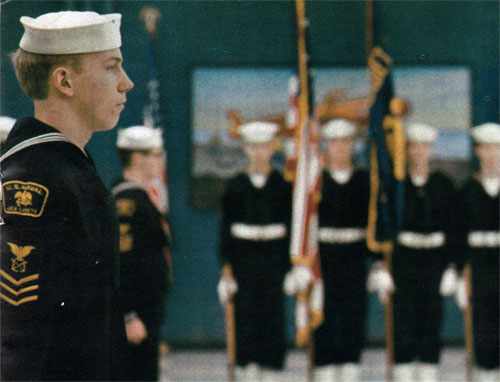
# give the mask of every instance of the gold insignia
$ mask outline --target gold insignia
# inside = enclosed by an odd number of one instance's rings
[[[131,250],[133,246],[133,237],[130,233],[130,224],[120,224],[120,252],[127,252]]]
[[[25,190],[26,191],[19,191],[15,194],[16,204],[18,206],[20,206],[27,207],[32,205],[32,194],[29,192]]]
[[[123,217],[130,217],[134,215],[136,208],[135,202],[129,199],[120,199],[116,201],[116,203],[118,216]]]
[[[35,247],[33,246],[27,246],[21,247],[13,243],[7,242],[11,250],[14,255],[16,257],[12,259],[12,271],[19,273],[23,273],[26,272],[26,265],[28,261],[23,259],[28,256]]]
[[[39,184],[33,182],[9,181],[3,184],[3,209],[6,214],[14,214],[35,217],[40,217],[42,213],[48,198],[49,192],[47,188]]]
[[[4,279],[0,282],[0,286],[2,289],[2,293],[0,293],[0,298],[12,305],[18,306],[27,302],[34,301],[38,299],[38,295],[32,295],[21,298],[17,300],[15,298],[24,294],[38,289],[40,285],[36,284],[25,286],[23,285],[25,284],[39,279],[39,274],[36,274],[16,280],[16,279],[0,269],[0,276]],[[3,293],[5,291],[11,294],[16,297],[10,297]],[[12,285],[10,286],[6,283],[8,282]],[[16,287],[24,286],[21,288],[16,288]]]

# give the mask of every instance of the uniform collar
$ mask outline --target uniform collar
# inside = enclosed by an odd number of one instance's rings
[[[60,133],[60,131],[48,125],[33,117],[24,117],[17,120],[10,133],[6,141],[2,147],[2,152],[7,152],[11,148],[20,143],[30,138],[49,133]],[[71,142],[67,143],[73,146],[82,154],[89,158],[90,156],[87,150],[83,151]]]

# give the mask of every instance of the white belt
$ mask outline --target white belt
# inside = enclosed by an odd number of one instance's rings
[[[473,232],[469,232],[468,237],[468,243],[470,247],[474,248],[483,247],[492,248],[496,247],[500,247],[500,232],[496,231],[477,231]]]
[[[403,231],[398,234],[398,241],[401,245],[409,248],[420,249],[429,249],[438,248],[443,246],[445,242],[445,234],[441,231],[425,234],[413,232]]]
[[[267,241],[281,239],[285,237],[287,230],[285,224],[281,223],[265,225],[250,225],[242,223],[233,223],[231,226],[231,235],[236,238],[245,240],[260,241]]]
[[[332,244],[347,244],[362,241],[366,238],[366,230],[358,228],[343,228],[323,227],[319,227],[319,241],[323,243]]]

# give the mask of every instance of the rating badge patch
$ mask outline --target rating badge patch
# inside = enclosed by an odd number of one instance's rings
[[[35,217],[39,217],[42,215],[49,193],[48,189],[42,185],[33,182],[9,181],[4,183],[2,187],[3,197],[3,211],[7,214],[14,214]]]
[[[11,266],[12,271],[19,273],[26,273],[26,266],[28,262],[25,258],[36,248],[33,246],[28,245],[24,246],[19,246],[11,242],[7,242],[7,243],[11,249],[12,254],[15,256],[12,260],[12,268]]]

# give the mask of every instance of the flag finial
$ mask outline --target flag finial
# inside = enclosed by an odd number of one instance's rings
[[[160,20],[162,16],[161,12],[158,8],[151,6],[145,6],[141,11],[139,16],[143,21],[145,25],[146,30],[151,36],[156,37],[157,33],[157,24],[159,20]]]

